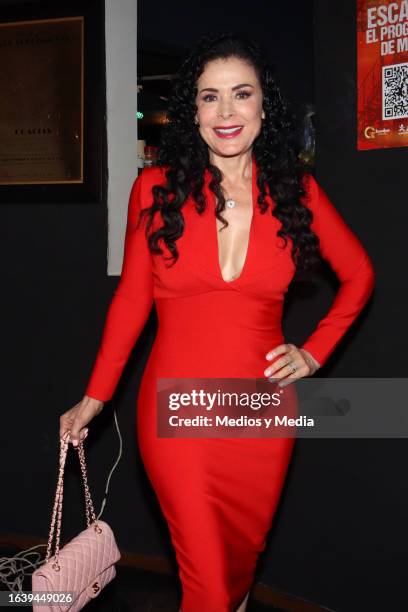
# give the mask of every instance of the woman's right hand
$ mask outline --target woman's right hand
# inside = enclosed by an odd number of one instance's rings
[[[60,439],[64,438],[68,431],[70,431],[69,440],[74,446],[78,446],[79,440],[84,440],[88,432],[88,428],[86,426],[93,418],[101,412],[105,402],[85,395],[81,401],[60,416]]]

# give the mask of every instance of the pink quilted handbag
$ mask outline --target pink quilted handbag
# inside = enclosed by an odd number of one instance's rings
[[[78,451],[84,487],[87,528],[81,532],[69,542],[60,550],[60,541],[63,489],[63,477],[68,445],[68,432],[61,441],[60,450],[60,463],[57,487],[52,516],[46,556],[44,563],[32,573],[32,591],[46,591],[51,598],[51,593],[57,591],[65,591],[75,592],[72,601],[56,602],[55,597],[51,600],[53,605],[44,605],[43,601],[33,605],[34,612],[76,612],[82,609],[90,600],[98,595],[101,591],[116,575],[115,563],[120,559],[121,555],[116,543],[113,532],[106,522],[96,520],[95,514],[88,486],[84,452],[82,440],[74,449]],[[51,548],[57,518],[57,525],[54,558],[51,560]]]

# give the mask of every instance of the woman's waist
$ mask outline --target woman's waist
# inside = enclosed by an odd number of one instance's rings
[[[266,354],[280,344],[285,342],[281,327],[265,332],[259,333],[254,331],[229,334],[217,330],[219,334],[214,334],[215,329],[190,333],[174,334],[161,332],[159,326],[149,359],[149,366],[154,368],[155,376],[168,377],[249,377],[253,378],[264,377],[264,371],[270,362],[266,361]]]

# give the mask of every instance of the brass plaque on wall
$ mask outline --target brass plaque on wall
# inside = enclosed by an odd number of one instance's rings
[[[82,184],[84,179],[84,18],[80,16],[0,24],[0,185],[69,184]]]

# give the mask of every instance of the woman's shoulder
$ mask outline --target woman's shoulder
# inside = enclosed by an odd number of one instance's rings
[[[145,203],[150,201],[153,187],[156,185],[165,185],[166,181],[166,172],[167,168],[165,167],[152,166],[143,168],[134,179],[131,191],[131,198],[137,197],[136,198]],[[142,204],[142,208],[148,205],[146,204]]]
[[[306,191],[310,191],[316,189],[317,185],[317,182],[314,176],[310,170],[306,170],[303,172],[302,179],[303,187]]]
[[[166,182],[166,173],[169,167],[165,166],[152,166],[143,168],[141,172],[139,173],[139,177],[141,177],[143,183],[147,185],[153,185],[157,183],[162,183]]]
[[[314,176],[310,171],[304,171],[302,178],[302,186],[304,191],[304,195],[302,198],[302,204],[311,209],[315,209],[319,198],[320,185]]]
[[[132,191],[139,194],[138,198],[141,209],[150,208],[153,202],[153,190],[155,186],[165,186],[167,181],[166,174],[168,167],[166,166],[150,166],[142,169],[139,173],[134,182]]]

